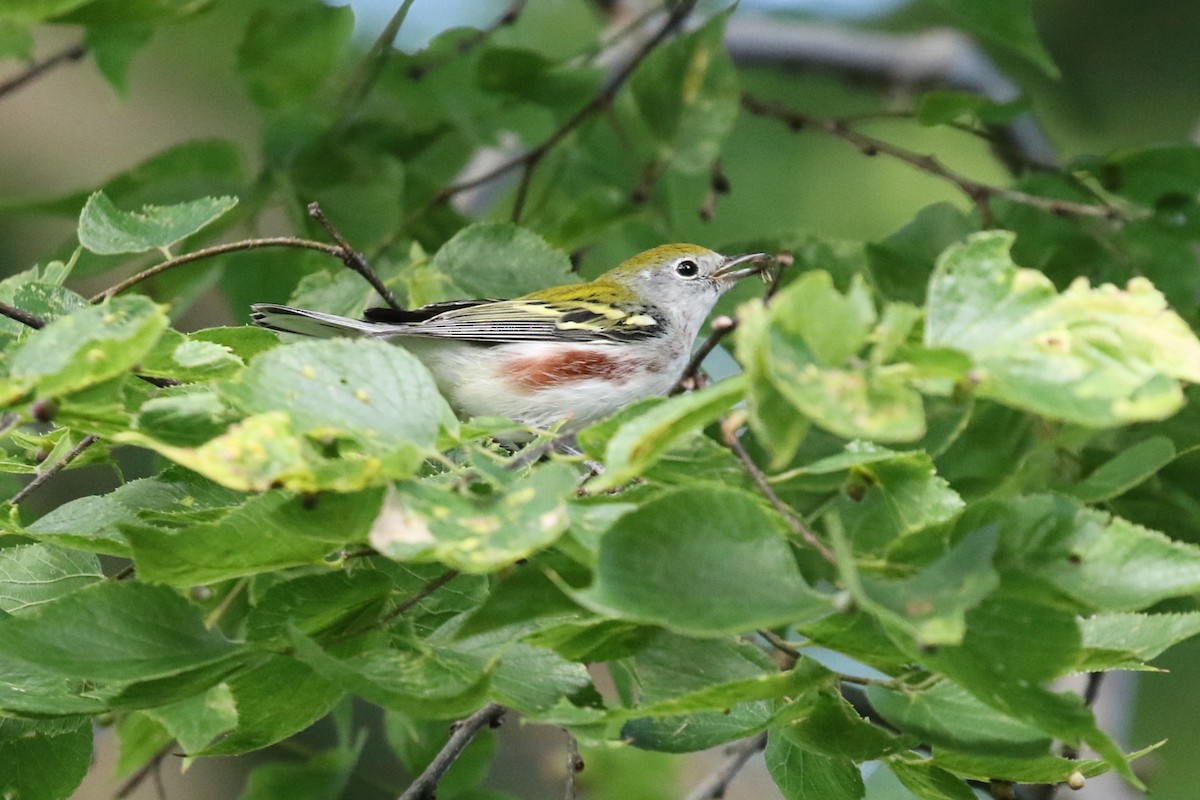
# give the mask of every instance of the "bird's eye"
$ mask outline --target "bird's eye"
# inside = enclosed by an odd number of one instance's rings
[[[691,278],[697,276],[699,272],[699,266],[695,261],[689,259],[678,262],[675,267],[675,270],[678,275],[685,278]]]

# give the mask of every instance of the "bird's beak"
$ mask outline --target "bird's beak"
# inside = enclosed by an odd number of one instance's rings
[[[753,253],[729,257],[712,276],[719,279],[739,280],[744,277],[761,273],[769,262],[771,257],[764,253]]]

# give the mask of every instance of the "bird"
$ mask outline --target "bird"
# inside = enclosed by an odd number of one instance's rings
[[[728,256],[694,244],[666,244],[641,252],[592,281],[545,288],[517,298],[452,300],[406,310],[367,308],[362,320],[266,302],[252,305],[253,324],[275,331],[314,337],[350,336],[379,339],[402,346],[424,363],[452,408],[462,417],[505,417],[537,430],[557,428],[563,434],[577,431],[639,400],[668,393],[683,375],[702,325],[720,297],[743,277],[763,273],[770,259],[763,252]]]

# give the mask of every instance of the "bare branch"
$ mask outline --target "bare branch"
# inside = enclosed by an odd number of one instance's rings
[[[0,98],[17,90],[23,86],[62,64],[79,61],[86,55],[87,49],[83,43],[76,43],[41,61],[32,63],[22,72],[0,83]]]
[[[341,251],[340,256],[344,264],[366,280],[392,309],[402,313],[406,311],[391,291],[371,268],[362,255],[355,250],[328,219],[316,201],[309,203],[307,208],[309,215],[319,223],[339,246]]]
[[[271,237],[267,238],[246,240],[215,245],[167,260],[136,274],[90,298],[90,302],[97,303],[112,297],[154,276],[180,266],[204,259],[230,253],[272,247],[286,247],[313,250],[321,252],[344,261],[344,252],[341,247],[320,242],[290,237]]]
[[[157,771],[163,760],[170,752],[175,743],[171,742],[158,751],[154,756],[128,778],[116,791],[113,796],[115,800],[123,800],[133,794],[146,778]]]
[[[32,492],[51,479],[98,441],[98,436],[90,434],[85,437],[60,460],[35,477],[32,481],[15,494],[9,501],[9,505],[17,505],[24,501]]]
[[[568,754],[566,768],[565,800],[576,800],[576,777],[584,768],[584,762],[580,753],[576,738],[568,730],[567,735],[568,740],[567,745]]]
[[[724,338],[734,331],[738,324],[738,320],[730,317],[721,316],[714,319],[711,325],[711,333],[693,355],[682,374],[668,394],[672,396],[694,387],[702,363]]]
[[[489,702],[469,717],[454,724],[450,739],[422,773],[400,796],[399,800],[434,800],[438,783],[471,742],[484,727],[498,727],[507,709],[493,702]]]
[[[954,29],[936,29],[907,34],[860,30],[813,22],[740,14],[729,20],[724,43],[734,61],[741,65],[769,63],[781,66],[834,71],[862,80],[874,80],[893,88],[910,89],[921,86],[944,86],[974,92],[1000,104],[1020,98],[1022,89],[1002,72],[972,38]],[[1052,143],[1032,113],[1026,113],[1005,124],[988,127],[998,157],[1015,174],[1029,165],[1053,167],[1058,160]]]
[[[1056,215],[1073,215],[1095,217],[1113,221],[1123,220],[1126,216],[1117,208],[1105,205],[1093,205],[1043,197],[978,181],[955,171],[944,165],[934,156],[916,152],[854,130],[843,120],[819,118],[759,100],[748,94],[743,94],[742,106],[751,113],[780,120],[796,131],[805,129],[816,130],[854,145],[866,156],[883,154],[904,162],[925,173],[947,180],[958,188],[980,207],[981,214],[986,220],[989,213],[987,204],[994,197],[1025,205]]]
[[[767,733],[763,732],[730,747],[728,751],[730,756],[728,761],[698,784],[687,796],[687,800],[717,800],[724,796],[733,780],[744,767],[751,757],[765,748],[767,741]]]
[[[2,302],[0,302],[0,314],[29,327],[35,329],[39,329],[45,326],[46,321],[40,317],[31,313]]]

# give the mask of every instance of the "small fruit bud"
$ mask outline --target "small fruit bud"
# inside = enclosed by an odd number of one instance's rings
[[[190,596],[194,601],[203,602],[212,598],[213,593],[210,587],[205,585],[194,586],[190,591]]]
[[[1067,785],[1073,790],[1077,791],[1083,788],[1086,782],[1086,778],[1080,770],[1074,770],[1067,779]]]
[[[52,399],[46,398],[42,398],[35,401],[31,406],[31,414],[37,421],[45,423],[51,422],[57,414],[58,410],[58,404]]]

